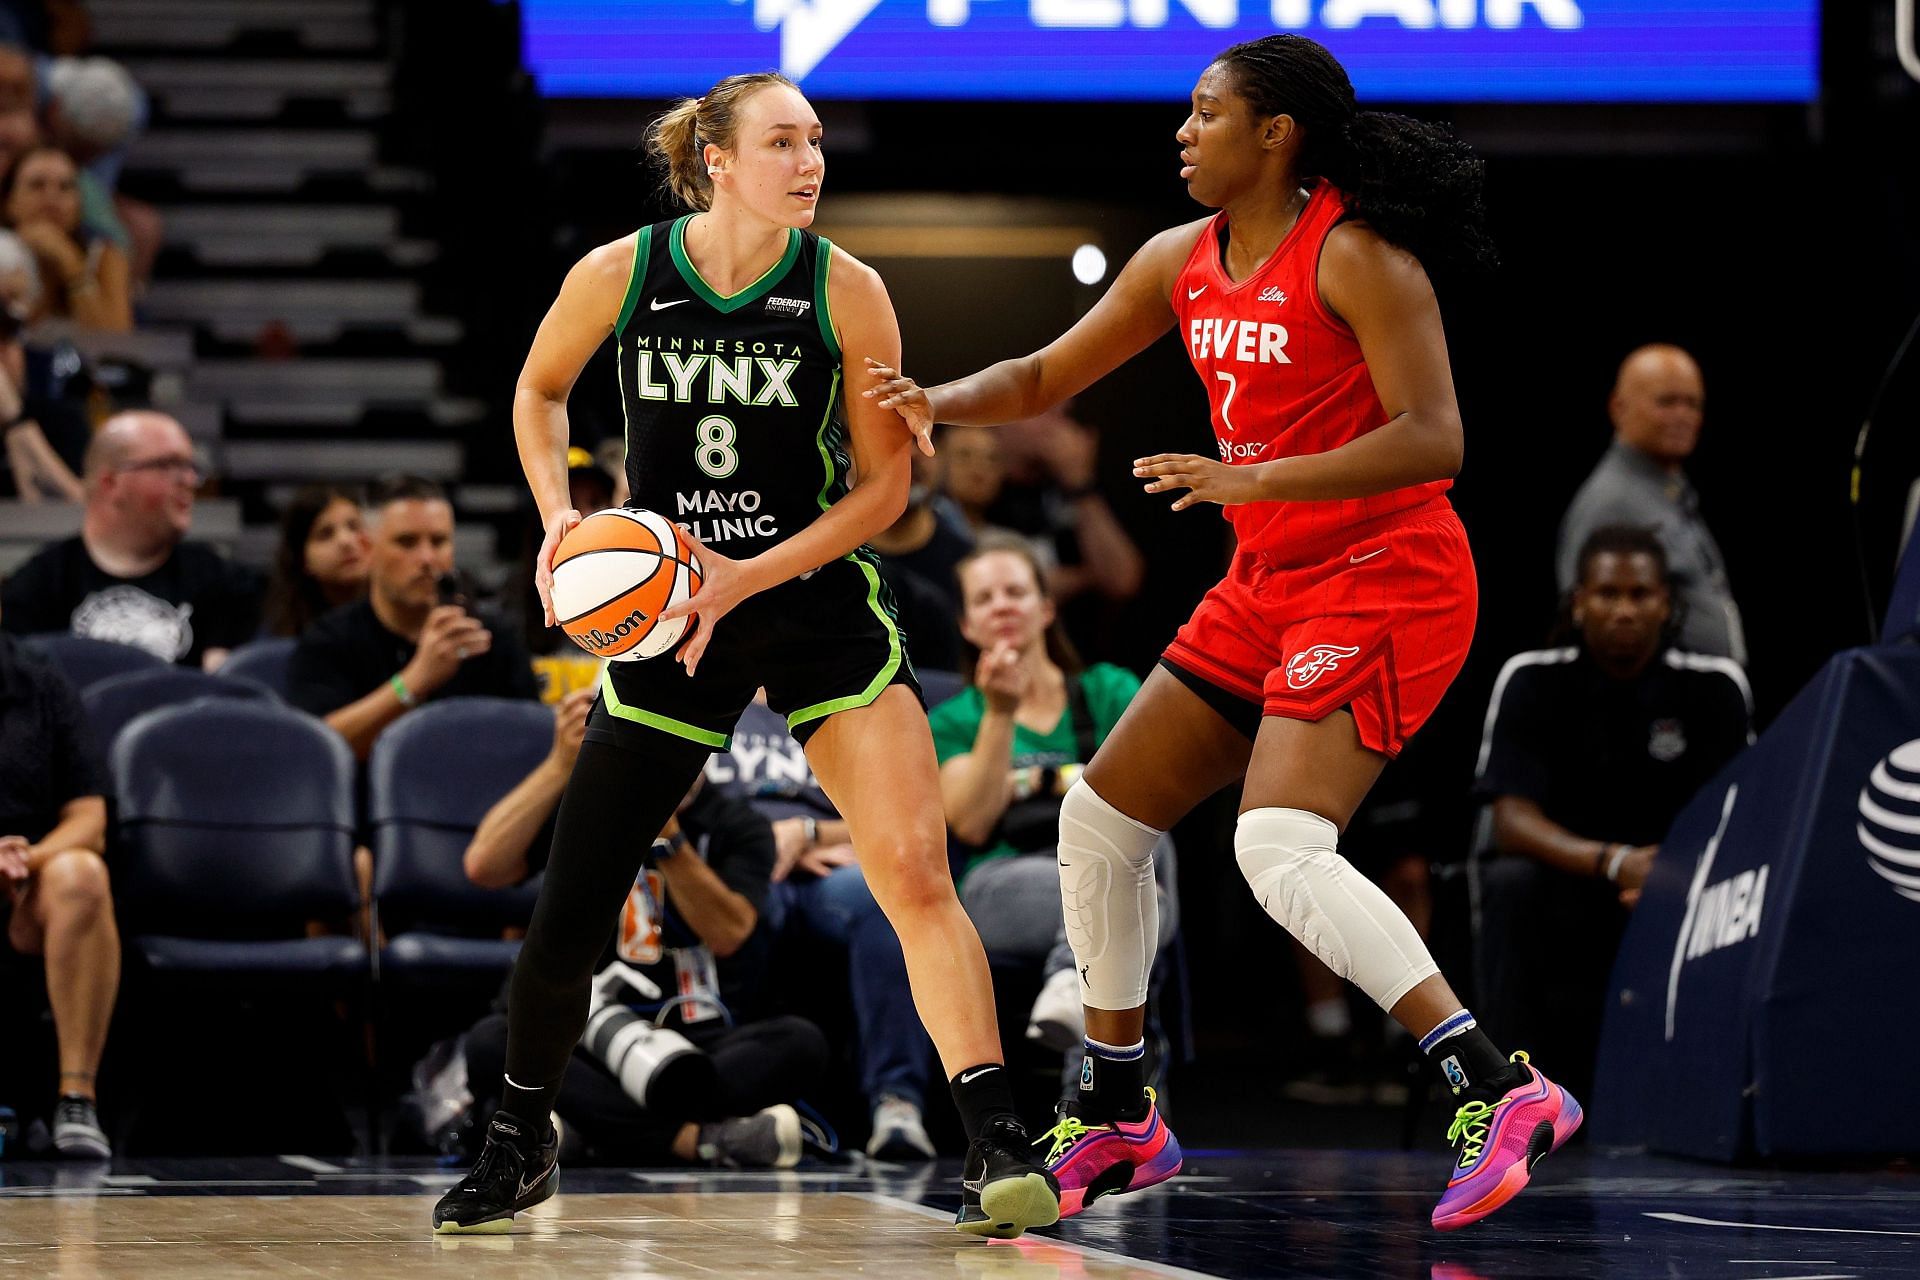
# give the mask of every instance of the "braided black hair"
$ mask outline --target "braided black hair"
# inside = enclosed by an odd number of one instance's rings
[[[1482,192],[1485,163],[1447,128],[1396,114],[1358,110],[1348,73],[1324,46],[1301,35],[1280,33],[1232,46],[1214,60],[1229,70],[1237,89],[1259,116],[1290,115],[1304,132],[1299,161],[1302,177],[1327,179],[1347,195],[1351,212],[1388,241],[1412,252],[1431,271],[1459,268],[1484,269],[1497,265],[1497,254],[1486,231]]]

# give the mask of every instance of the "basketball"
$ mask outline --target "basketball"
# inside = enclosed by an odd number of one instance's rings
[[[669,650],[683,637],[691,620],[683,618],[660,624],[658,615],[669,606],[687,599],[700,588],[702,573],[692,544],[672,521],[651,510],[616,508],[589,515],[562,540],[554,555],[552,600],[554,612],[566,634],[590,654],[620,662],[651,658]]]

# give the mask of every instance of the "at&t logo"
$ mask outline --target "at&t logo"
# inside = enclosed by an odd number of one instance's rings
[[[1904,898],[1920,903],[1920,738],[1901,744],[1875,765],[1859,794],[1857,805],[1860,821],[1855,825],[1858,838],[1867,853],[1869,868]]]

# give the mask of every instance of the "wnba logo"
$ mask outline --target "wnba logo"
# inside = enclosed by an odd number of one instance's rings
[[[1861,821],[1856,824],[1857,837],[1867,852],[1870,870],[1889,883],[1898,895],[1920,903],[1920,810],[1920,738],[1897,747],[1874,766],[1856,804]]]
[[[1336,668],[1342,660],[1356,656],[1361,651],[1355,646],[1317,645],[1295,655],[1287,664],[1286,673],[1289,686],[1294,689],[1304,689],[1326,672]]]

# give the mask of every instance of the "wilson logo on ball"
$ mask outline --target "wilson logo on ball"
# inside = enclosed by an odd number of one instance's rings
[[[650,510],[617,508],[589,515],[564,538],[554,554],[552,599],[555,614],[564,631],[584,650],[612,661],[631,661],[654,657],[673,648],[685,636],[691,619],[659,620],[663,611],[690,598],[699,589],[703,575],[692,541],[671,519]]]

